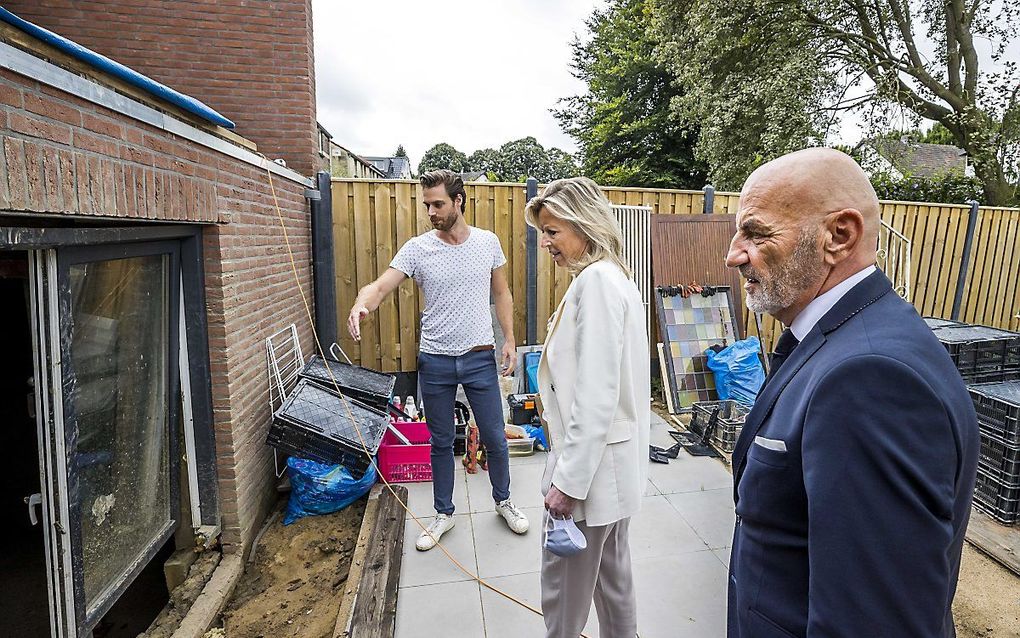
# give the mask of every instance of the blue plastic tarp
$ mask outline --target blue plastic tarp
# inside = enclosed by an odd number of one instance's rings
[[[352,476],[348,469],[342,466],[321,464],[307,459],[289,457],[287,463],[287,470],[291,485],[291,492],[283,524],[288,525],[305,516],[326,514],[341,510],[366,494],[377,481],[378,476],[374,466],[370,466],[363,477],[356,479]]]

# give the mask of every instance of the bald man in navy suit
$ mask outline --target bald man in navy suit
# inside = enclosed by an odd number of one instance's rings
[[[743,275],[748,308],[771,315],[787,326],[773,353],[770,373],[744,425],[733,456],[737,518],[730,565],[728,631],[730,638],[813,636],[866,638],[953,637],[955,632],[951,610],[974,485],[979,445],[977,420],[967,391],[949,356],[910,304],[894,294],[889,280],[875,267],[880,205],[864,171],[846,155],[830,149],[811,149],[786,155],[757,169],[745,183],[727,263]]]

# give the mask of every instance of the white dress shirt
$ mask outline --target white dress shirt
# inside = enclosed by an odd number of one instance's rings
[[[876,266],[872,265],[867,267],[841,282],[828,291],[812,300],[804,310],[797,316],[789,327],[798,341],[802,341],[824,315],[847,293],[860,282],[864,280],[876,270]]]

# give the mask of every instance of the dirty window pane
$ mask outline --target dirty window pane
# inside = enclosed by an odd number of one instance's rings
[[[71,461],[76,470],[81,508],[81,530],[86,606],[89,610],[108,588],[116,586],[136,558],[169,521],[168,419],[167,374],[169,337],[166,256],[158,255],[73,265],[70,269],[71,307],[71,406],[77,421],[77,452]]]

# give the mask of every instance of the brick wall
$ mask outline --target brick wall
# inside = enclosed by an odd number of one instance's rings
[[[28,217],[36,213],[60,213],[77,218],[96,215],[127,220],[174,220],[211,223],[204,231],[207,308],[218,465],[225,546],[232,548],[251,541],[275,496],[272,451],[264,445],[270,418],[264,339],[290,322],[297,322],[305,351],[311,351],[310,324],[300,298],[270,188],[266,171],[0,68],[0,207]],[[294,255],[302,291],[311,304],[310,241],[309,211],[303,185],[274,175],[273,182]]]
[[[25,19],[97,51],[183,93],[196,97],[235,122],[237,133],[255,142],[268,158],[284,157],[289,167],[309,176],[321,165],[317,147],[311,0],[137,0],[8,0],[3,7]]]

